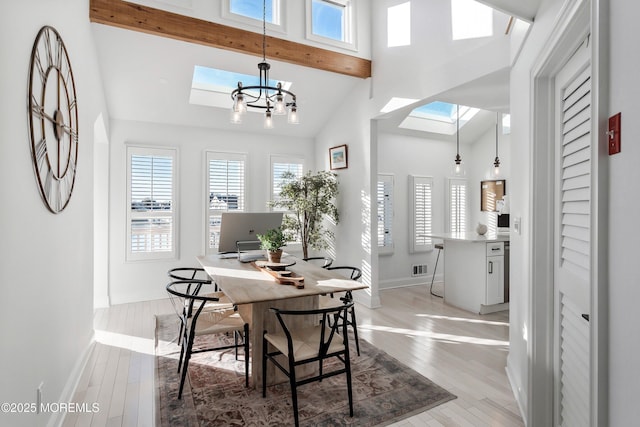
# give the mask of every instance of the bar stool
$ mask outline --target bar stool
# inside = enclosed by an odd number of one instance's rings
[[[438,243],[434,245],[434,248],[438,250],[436,261],[433,272],[432,279],[430,287],[430,294],[437,297],[442,298],[443,296],[435,294],[432,290],[433,285],[435,277],[437,267],[439,259],[441,252],[444,248],[444,247],[443,243]]]

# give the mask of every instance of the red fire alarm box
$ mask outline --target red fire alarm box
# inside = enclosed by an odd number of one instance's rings
[[[608,134],[608,143],[609,155],[615,154],[621,152],[621,113],[617,113],[617,114],[609,118],[608,129],[607,136]]]

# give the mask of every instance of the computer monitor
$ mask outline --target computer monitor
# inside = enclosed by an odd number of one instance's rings
[[[243,244],[240,249],[246,250],[259,249],[260,245],[256,234],[264,234],[267,230],[279,227],[282,225],[283,212],[222,212],[221,221],[218,251],[220,253],[238,252],[238,242],[256,242]]]

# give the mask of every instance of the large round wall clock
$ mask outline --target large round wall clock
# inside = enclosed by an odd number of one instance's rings
[[[78,112],[75,85],[71,65],[66,47],[58,32],[52,26],[44,26],[40,30],[35,40],[31,54],[28,93],[28,114],[32,159],[40,194],[47,208],[54,213],[59,213],[68,205],[74,188],[78,156]]]

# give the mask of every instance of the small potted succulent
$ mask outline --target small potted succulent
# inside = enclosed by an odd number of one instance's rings
[[[279,228],[269,229],[263,234],[256,234],[261,244],[261,249],[265,250],[267,251],[268,261],[272,263],[279,263],[282,255],[282,247],[286,245],[286,240],[282,228],[278,227]]]

